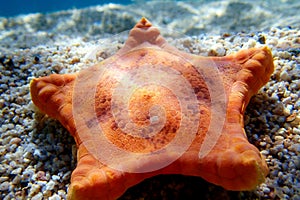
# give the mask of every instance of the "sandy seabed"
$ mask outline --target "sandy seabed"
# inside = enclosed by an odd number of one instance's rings
[[[177,2],[168,3],[154,2],[125,6],[112,4],[77,10],[69,10],[46,14],[39,13],[0,19],[0,107],[1,111],[0,126],[0,199],[65,199],[70,179],[71,172],[76,166],[75,154],[76,150],[74,140],[58,122],[40,113],[32,104],[29,92],[29,83],[33,78],[57,73],[61,74],[77,72],[114,54],[126,38],[127,32],[116,35],[115,34],[131,29],[142,16],[146,17],[154,24],[172,31],[168,34],[170,43],[179,49],[187,52],[205,56],[224,56],[242,49],[266,45],[270,47],[274,56],[275,70],[269,81],[250,102],[245,115],[245,128],[249,139],[261,152],[266,158],[270,171],[265,183],[261,184],[254,192],[230,192],[206,182],[200,178],[175,175],[164,175],[151,178],[129,189],[120,199],[289,199],[300,200],[300,193],[300,91],[300,25],[299,14],[300,5],[295,1],[276,1],[268,2],[262,1],[249,2],[223,1],[195,3]]]

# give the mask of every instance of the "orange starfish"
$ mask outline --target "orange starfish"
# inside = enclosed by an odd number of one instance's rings
[[[245,135],[243,115],[250,98],[268,81],[274,68],[270,50],[266,47],[243,50],[235,54],[223,57],[203,57],[182,52],[169,45],[157,29],[143,17],[131,31],[125,45],[113,56],[76,74],[56,75],[33,79],[30,85],[32,100],[39,109],[51,117],[58,119],[68,130],[75,139],[78,150],[78,164],[72,175],[67,199],[115,199],[120,196],[130,187],[149,177],[161,174],[181,174],[201,177],[210,182],[230,190],[252,190],[263,181],[268,172],[267,165],[256,147],[249,143]]]

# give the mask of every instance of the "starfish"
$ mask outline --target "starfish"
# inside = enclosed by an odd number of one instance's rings
[[[58,119],[74,138],[78,149],[77,154],[78,163],[71,177],[71,183],[68,190],[68,199],[117,199],[130,187],[150,177],[160,174],[180,174],[201,177],[206,180],[229,190],[251,190],[264,181],[269,170],[264,159],[256,147],[248,142],[245,132],[243,115],[251,97],[268,81],[274,69],[273,60],[270,50],[266,47],[248,49],[223,57],[204,57],[183,52],[168,44],[158,29],[143,17],[130,32],[127,40],[122,48],[113,56],[78,73],[61,75],[57,74],[33,79],[30,84],[32,102],[44,113],[53,118]]]

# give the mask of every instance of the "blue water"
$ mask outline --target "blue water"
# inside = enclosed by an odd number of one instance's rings
[[[23,14],[42,12],[43,13],[75,8],[81,8],[95,5],[99,5],[109,3],[111,3],[128,4],[132,2],[131,0],[109,0],[111,1],[105,0],[0,0],[0,16],[8,17]]]

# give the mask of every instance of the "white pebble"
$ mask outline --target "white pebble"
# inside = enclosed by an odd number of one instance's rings
[[[10,178],[6,176],[2,176],[1,178],[0,176],[0,181],[1,183],[8,180]]]
[[[41,186],[36,184],[32,184],[31,187],[29,194],[29,198],[31,196],[33,196],[39,192],[41,187]]]
[[[32,197],[31,200],[42,200],[43,199],[43,195],[40,191],[39,193]]]
[[[14,137],[16,138],[12,138],[10,141],[10,144],[19,144],[22,140],[20,138]]]
[[[23,169],[19,167],[19,168],[13,170],[11,173],[12,174],[17,175],[15,174],[20,174],[22,170]]]
[[[270,194],[270,189],[268,187],[264,187],[263,190],[263,192],[268,194],[269,192]]]
[[[280,79],[284,81],[289,81],[290,80],[290,76],[289,75],[287,72],[288,71],[282,71],[280,74]]]
[[[61,198],[59,195],[55,194],[53,196],[49,197],[49,200],[60,200]]]
[[[265,142],[260,142],[260,146],[264,147],[264,145],[265,147],[267,143]]]
[[[285,104],[293,102],[292,101],[292,100],[291,96],[289,96],[285,98],[281,101]]]
[[[71,171],[69,171],[65,173],[62,178],[64,180],[69,180],[71,175]]]
[[[33,155],[40,158],[41,157],[41,153],[39,149],[35,149],[33,153]]]
[[[60,180],[60,177],[56,175],[53,175],[52,178],[55,182],[56,181]]]
[[[269,150],[263,150],[262,149],[261,154],[265,156],[269,154]]]
[[[6,181],[0,184],[0,191],[5,191],[9,189],[10,185],[10,183]]]
[[[12,180],[12,184],[16,185],[20,183],[21,179],[20,175],[19,175],[15,176],[16,177]]]
[[[5,123],[4,126],[3,124],[1,128],[2,130],[1,131],[2,133],[6,131],[8,128],[8,127]]]
[[[15,116],[12,120],[16,123],[19,121],[19,116]]]
[[[33,169],[26,169],[23,173],[23,177],[26,179],[31,179],[31,178],[35,172],[34,171]]]
[[[292,111],[292,109],[288,104],[288,106],[284,108],[284,115],[287,116],[291,115]]]
[[[7,125],[8,129],[14,129],[14,124],[10,123]]]
[[[299,129],[295,127],[292,129],[293,134],[299,135],[300,133],[300,129]]]
[[[280,140],[284,140],[284,137],[280,136],[275,136],[275,140],[279,141]]]
[[[58,190],[58,192],[57,192],[59,196],[66,196],[66,191],[62,190]]]
[[[46,190],[50,190],[49,191],[53,190],[55,186],[55,182],[52,180],[50,180],[46,185]]]

